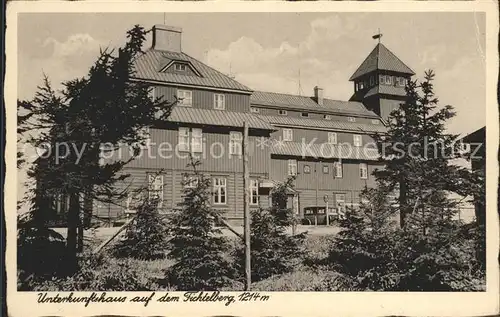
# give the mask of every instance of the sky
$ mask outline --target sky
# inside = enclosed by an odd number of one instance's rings
[[[485,16],[480,13],[49,13],[21,13],[18,19],[18,93],[20,99],[32,99],[45,73],[56,88],[61,82],[85,75],[99,53],[99,48],[123,46],[126,31],[138,23],[149,30],[154,24],[165,24],[183,28],[182,47],[184,52],[227,74],[254,90],[258,90],[306,95],[312,95],[314,85],[323,87],[325,97],[347,101],[353,92],[353,84],[347,80],[377,43],[372,37],[379,29],[383,35],[381,42],[417,73],[416,78],[422,79],[425,69],[432,69],[436,72],[435,88],[441,105],[453,105],[458,115],[447,124],[448,132],[463,134],[471,132],[485,125]],[[144,49],[151,46],[149,36]]]

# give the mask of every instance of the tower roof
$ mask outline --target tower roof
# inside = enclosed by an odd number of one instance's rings
[[[401,61],[400,59],[381,43],[378,43],[376,47],[372,51],[349,79],[351,81],[356,79],[373,71],[377,70],[381,70],[392,71],[401,73],[409,75],[415,75],[414,71]]]

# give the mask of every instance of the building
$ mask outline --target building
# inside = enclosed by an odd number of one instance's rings
[[[251,207],[269,206],[269,192],[276,182],[284,181],[289,176],[296,176],[295,189],[290,191],[290,206],[300,215],[306,207],[328,205],[334,212],[359,203],[359,193],[366,186],[374,185],[373,171],[380,166],[372,135],[385,132],[385,120],[405,95],[405,83],[415,73],[379,42],[349,80],[353,82],[353,95],[348,102],[323,98],[324,90],[316,86],[310,97],[253,90],[182,52],[182,29],[157,24],[153,29],[153,46],[137,59],[135,80],[151,83],[153,97],[162,96],[168,100],[179,100],[167,122],[149,131],[148,153],[130,163],[124,171],[132,176],[129,180],[131,189],[149,184],[150,194],[160,197],[162,209],[174,210],[182,199],[182,185],[183,175],[190,172],[188,153],[197,156],[201,163],[199,170],[211,177],[213,188],[213,206],[222,210],[228,220],[239,222],[243,216],[243,193],[242,142],[244,121],[249,125],[249,152]],[[114,218],[133,211],[134,197],[129,197],[122,205],[96,205],[98,216]],[[157,157],[161,146],[171,149],[169,157]],[[162,174],[156,177],[157,170],[162,170]]]
[[[462,140],[465,143],[469,145],[470,149],[468,158],[471,163],[471,167],[473,171],[484,177],[484,181],[483,194],[481,197],[474,197],[474,214],[476,220],[480,225],[484,225],[486,220],[486,203],[485,199],[486,183],[486,127],[483,127],[465,136]]]

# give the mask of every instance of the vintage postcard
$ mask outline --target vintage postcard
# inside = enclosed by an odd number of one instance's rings
[[[305,3],[98,3],[43,3],[18,1],[8,5],[5,97],[7,118],[6,181],[8,316],[90,316],[94,315],[145,316],[353,316],[358,315],[473,316],[499,314],[499,228],[497,200],[498,176],[498,105],[496,95],[498,79],[498,4],[492,1],[477,2]]]

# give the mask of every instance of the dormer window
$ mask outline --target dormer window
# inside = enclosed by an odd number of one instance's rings
[[[302,112],[301,115],[301,117],[309,117],[309,113],[305,112]]]
[[[186,71],[187,67],[186,64],[176,63],[174,66],[175,71],[179,71],[182,72]]]
[[[371,123],[376,125],[379,124],[380,121],[378,119],[374,119],[370,122],[373,122]]]
[[[332,120],[331,115],[326,114],[325,116],[324,114],[324,119],[327,120],[331,120],[331,118]]]
[[[351,122],[356,122],[356,118],[352,117],[348,117],[348,121]]]
[[[260,111],[260,109],[255,107],[250,107],[250,112],[253,113],[259,113]]]
[[[285,110],[279,110],[278,113],[280,115],[286,116],[287,115],[287,111]]]

